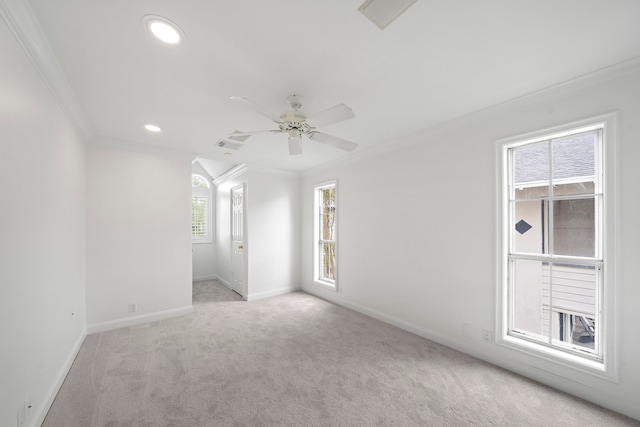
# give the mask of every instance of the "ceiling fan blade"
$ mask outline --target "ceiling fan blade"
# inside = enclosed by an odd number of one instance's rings
[[[315,141],[338,148],[347,151],[351,151],[355,150],[359,145],[355,143],[341,138],[319,132],[313,132],[309,134],[309,138]]]
[[[355,115],[351,108],[342,103],[311,116],[306,119],[307,124],[313,127],[320,127],[353,118]]]
[[[289,145],[289,154],[292,155],[297,155],[302,154],[302,139],[300,138],[293,138],[289,137],[288,139]]]
[[[237,96],[231,96],[230,99],[233,100],[237,100],[245,103],[249,105],[257,112],[267,118],[275,122],[281,123],[280,116],[246,98]]]

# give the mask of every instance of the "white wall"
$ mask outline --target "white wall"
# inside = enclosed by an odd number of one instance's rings
[[[192,274],[191,255],[191,155],[129,144],[102,145],[105,141],[94,141],[87,149],[86,163],[87,167],[87,320],[89,332],[93,332],[190,312],[192,304],[191,293]],[[132,313],[127,310],[130,302],[137,302],[138,311]]]
[[[640,68],[637,63],[589,78],[583,79],[460,119],[397,142],[401,150],[383,150],[305,173],[302,184],[302,281],[304,290],[369,314],[618,411],[639,419],[640,374],[637,308],[640,304],[640,287],[635,266],[640,258],[640,228],[636,224],[640,214],[640,125]],[[619,110],[618,211],[619,250],[616,262],[620,269],[616,284],[621,292],[616,314],[619,321],[619,379],[617,383],[558,367],[550,363],[480,340],[481,329],[493,330],[495,324],[497,276],[497,229],[496,140]],[[312,185],[330,179],[338,179],[339,215],[339,293],[319,289],[312,284]],[[473,325],[473,339],[463,338],[463,322]]]
[[[299,175],[266,169],[258,169],[249,167],[247,195],[248,211],[248,233],[249,237],[248,254],[248,278],[249,288],[248,299],[263,298],[300,289],[299,272]]]
[[[210,280],[216,278],[217,274],[216,262],[215,225],[216,222],[215,215],[216,210],[215,205],[215,193],[216,189],[212,182],[211,176],[197,163],[192,166],[192,173],[201,175],[208,181],[211,187],[211,203],[210,207],[212,214],[211,230],[212,235],[211,241],[207,242],[192,243],[192,275],[193,281],[206,280]]]
[[[7,28],[4,21],[0,19],[0,182],[0,340],[0,426],[16,426],[18,407],[29,397],[33,405],[25,425],[34,425],[42,421],[85,335],[85,209],[84,144],[67,117]]]
[[[218,262],[218,275],[222,282],[231,283],[230,234],[230,189],[242,183],[247,183],[245,198],[245,209],[247,225],[245,246],[247,250],[247,273],[248,293],[245,297],[249,300],[271,296],[299,289],[299,237],[297,233],[299,229],[299,179],[297,174],[252,166],[248,166],[245,172],[230,179],[224,179],[217,183],[216,200],[216,239]]]

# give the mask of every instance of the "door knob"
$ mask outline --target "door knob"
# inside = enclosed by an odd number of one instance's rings
[[[239,245],[238,248],[239,249],[243,249],[243,245]]]

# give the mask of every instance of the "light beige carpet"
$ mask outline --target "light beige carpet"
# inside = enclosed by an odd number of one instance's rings
[[[140,426],[556,426],[636,426],[640,423],[539,384],[383,323],[300,292],[251,302],[244,302],[235,294],[216,282],[194,283],[194,315],[88,336],[43,425],[49,427]]]

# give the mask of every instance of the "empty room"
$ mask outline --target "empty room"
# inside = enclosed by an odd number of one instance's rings
[[[137,0],[0,0],[0,427],[165,426],[640,426],[640,336],[638,332],[640,236],[640,4],[637,0],[485,1],[377,0],[269,1]]]

